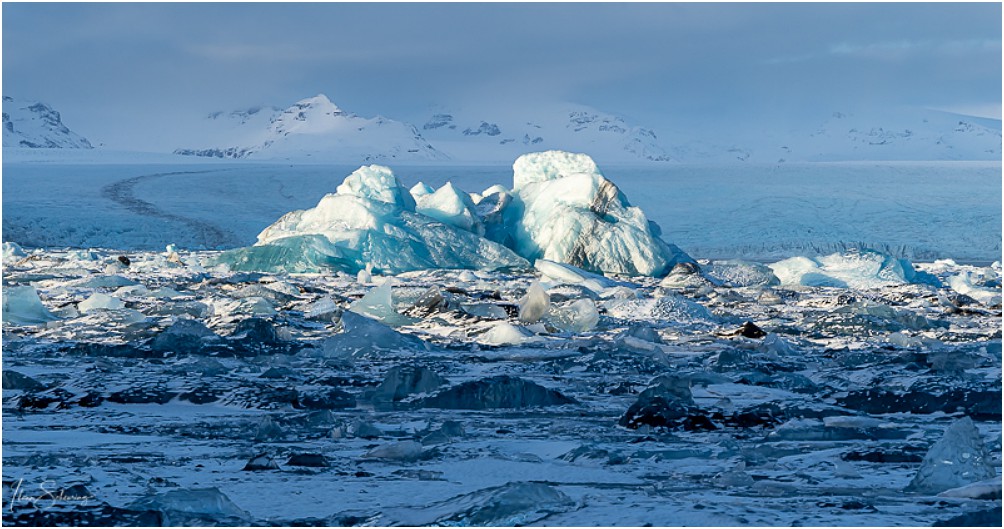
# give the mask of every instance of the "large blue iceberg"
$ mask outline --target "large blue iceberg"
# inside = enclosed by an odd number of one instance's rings
[[[653,276],[665,275],[676,263],[693,260],[680,249],[661,240],[658,226],[647,220],[640,208],[632,207],[620,190],[600,173],[593,160],[586,155],[553,151],[523,155],[514,163],[514,189],[493,186],[488,196],[473,198],[450,183],[437,190],[418,184],[409,192],[388,167],[373,165],[361,167],[346,178],[335,193],[325,196],[315,208],[290,212],[260,233],[256,245],[224,252],[213,260],[234,270],[297,273],[313,273],[337,270],[354,274],[367,268],[385,274],[427,269],[530,269],[533,261],[540,258],[568,264],[593,272]]]

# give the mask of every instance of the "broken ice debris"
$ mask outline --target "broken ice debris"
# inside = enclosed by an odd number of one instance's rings
[[[547,293],[542,287],[539,282],[534,282],[529,288],[525,296],[520,299],[519,318],[522,323],[535,323],[541,319],[547,312],[550,304],[550,299]]]
[[[997,477],[997,470],[985,448],[981,437],[972,420],[967,416],[952,423],[946,430],[942,438],[931,447],[924,459],[919,470],[906,489],[926,493],[937,493],[985,480]]]
[[[576,503],[561,491],[547,484],[532,482],[511,482],[500,486],[488,488],[465,494],[428,506],[423,506],[407,512],[396,513],[397,524],[409,526],[428,525],[451,526],[517,526],[528,525],[541,520],[554,513],[566,511],[574,507]]]
[[[246,521],[250,519],[249,513],[240,508],[216,487],[204,488],[178,489],[141,498],[130,505],[131,509],[161,511],[165,516],[165,525],[188,525],[192,522],[202,519],[216,523],[220,523],[228,519],[235,521]]]
[[[410,440],[392,443],[379,446],[366,453],[363,457],[366,458],[401,461],[413,461],[421,457],[423,450],[422,444],[416,441]]]
[[[419,400],[420,406],[428,408],[481,410],[485,409],[512,408],[516,409],[523,408],[570,404],[576,403],[576,401],[554,390],[546,388],[530,381],[507,375],[502,375],[458,384],[435,395]]]
[[[692,431],[713,430],[717,429],[705,412],[697,407],[693,400],[689,380],[671,375],[664,375],[654,380],[652,386],[643,391],[620,419],[618,425],[636,430],[644,426]]]
[[[100,292],[96,292],[89,297],[78,304],[78,308],[80,312],[85,314],[99,310],[116,310],[125,308],[125,303],[118,298]]]
[[[912,263],[905,259],[899,259],[870,249],[852,249],[845,252],[811,258],[807,257],[794,257],[768,265],[783,285],[868,289],[909,283],[926,284],[940,287],[940,282],[935,276],[915,269]]]
[[[350,311],[367,316],[375,320],[390,326],[402,326],[415,321],[397,312],[394,307],[391,287],[392,279],[386,279],[382,285],[371,290],[360,299],[348,306]]]
[[[547,323],[562,331],[578,333],[587,332],[596,327],[600,317],[594,303],[588,299],[580,299],[563,306],[553,306],[545,318]]]
[[[219,336],[199,321],[186,318],[179,318],[170,326],[153,338],[150,344],[151,349],[158,352],[172,352],[182,354],[194,354],[200,352],[205,346],[223,341]]]
[[[662,321],[680,323],[711,322],[717,320],[704,306],[683,297],[674,295],[668,295],[657,298],[611,300],[603,303],[608,312],[612,316],[629,320]]]
[[[537,340],[538,339],[522,327],[516,326],[507,322],[502,322],[497,324],[477,338],[479,342],[487,345],[500,346],[516,346]]]
[[[8,322],[17,325],[38,325],[57,319],[42,303],[34,287],[30,286],[3,287],[2,317],[4,322]]]
[[[422,393],[428,393],[449,382],[433,371],[422,366],[396,366],[389,369],[382,383],[374,392],[372,397],[374,401],[387,402],[399,401],[410,395]]]
[[[721,261],[713,261],[706,265],[701,266],[701,272],[714,283],[728,287],[776,286],[781,282],[767,265],[736,260],[723,260]]]
[[[400,333],[386,325],[370,318],[350,311],[345,311],[342,315],[340,321],[342,328],[342,332],[328,338],[320,344],[321,355],[330,358],[337,358],[360,354],[364,354],[380,350],[429,350],[428,344],[419,338]]]

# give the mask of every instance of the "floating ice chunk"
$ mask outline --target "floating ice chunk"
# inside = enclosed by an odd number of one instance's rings
[[[390,326],[406,325],[415,321],[397,312],[394,307],[391,287],[393,280],[387,279],[381,286],[372,289],[362,298],[351,304],[348,310],[366,316]]]
[[[416,441],[409,440],[382,445],[375,448],[366,453],[363,457],[366,458],[401,461],[413,461],[421,457],[423,450],[422,444]]]
[[[395,366],[389,370],[380,386],[374,391],[373,400],[386,402],[399,401],[410,395],[418,393],[428,393],[449,382],[430,369],[420,366]]]
[[[517,346],[534,340],[534,337],[524,329],[506,322],[503,322],[496,325],[483,334],[478,337],[478,341],[487,345],[502,346]]]
[[[540,320],[548,311],[550,304],[550,297],[542,287],[539,282],[534,282],[529,288],[525,296],[519,301],[519,318],[521,322],[528,323],[534,323]]]
[[[357,283],[362,284],[369,284],[373,283],[372,270],[372,264],[367,263],[367,265],[357,273],[356,278]]]
[[[217,488],[178,489],[142,498],[131,504],[130,508],[138,510],[152,510],[161,511],[171,519],[180,522],[186,515],[209,518],[217,522],[228,518],[246,521],[250,519],[250,514],[239,507]],[[164,525],[174,525],[166,519]]]
[[[342,310],[340,308],[330,296],[324,296],[306,307],[304,311],[304,317],[308,319],[319,320],[330,320]]]
[[[150,343],[151,349],[155,351],[193,354],[199,352],[208,345],[221,343],[222,339],[202,323],[188,318],[180,318],[170,326],[156,336]]]
[[[78,284],[78,286],[88,288],[117,288],[137,285],[137,282],[119,275],[107,275],[103,276],[99,276],[88,279]]]
[[[447,183],[433,193],[417,197],[417,212],[463,230],[481,235],[485,233],[484,227],[475,212],[475,205],[468,195],[454,186],[451,182]]]
[[[591,273],[571,265],[556,262],[538,258],[533,265],[542,275],[541,280],[546,282],[580,285],[599,294],[608,288],[618,286],[620,283],[599,275]]]
[[[338,195],[349,195],[389,203],[407,211],[414,211],[416,203],[414,199],[388,167],[378,165],[362,166],[349,175],[337,189]]]
[[[553,306],[546,317],[546,322],[563,331],[576,333],[587,332],[596,327],[600,317],[594,303],[588,299],[580,299],[564,306]]]
[[[412,511],[392,513],[397,525],[410,526],[436,525],[441,526],[514,526],[530,525],[554,513],[567,511],[575,507],[575,502],[563,493],[550,485],[534,482],[511,482],[504,485],[480,490],[459,496]]]
[[[11,323],[17,325],[37,325],[58,319],[42,303],[34,286],[24,286],[3,287],[2,319],[6,323]]]
[[[27,256],[26,252],[17,244],[12,242],[4,242],[2,245],[2,257],[3,265],[6,266],[12,265],[21,259]]]
[[[432,187],[420,181],[413,186],[409,191],[413,198],[417,201],[420,197],[433,194],[436,191]]]
[[[714,476],[712,481],[715,486],[724,488],[747,487],[754,485],[754,480],[750,474],[746,470],[746,464],[744,461],[739,463],[731,470],[720,473]]]
[[[476,410],[506,408],[518,409],[522,408],[571,404],[576,404],[575,400],[565,396],[559,392],[539,385],[533,382],[507,375],[502,375],[458,384],[435,395],[419,400],[421,407],[447,409],[471,409]]]
[[[707,265],[701,267],[701,272],[715,283],[730,287],[773,286],[779,285],[780,281],[774,274],[770,267],[766,265],[736,260],[725,260],[721,261],[713,261]]]
[[[380,350],[411,350],[424,351],[429,349],[428,345],[421,339],[400,333],[386,325],[362,315],[346,310],[342,315],[340,321],[343,329],[341,333],[332,336],[322,342],[321,347],[322,356],[333,358],[341,358],[351,355],[364,354]]]
[[[77,304],[80,312],[86,314],[98,310],[116,310],[125,308],[125,304],[121,299],[102,293],[96,292],[86,299]]]
[[[523,207],[523,212],[515,228],[514,240],[517,253],[529,259],[541,258],[573,265],[587,270],[632,275],[658,276],[664,274],[676,263],[691,260],[684,252],[660,239],[641,210],[630,205],[626,198],[614,184],[602,176],[595,164],[587,155],[556,151],[522,155],[514,164],[514,189]]]
[[[1000,500],[1002,497],[1002,481],[1000,477],[996,477],[990,479],[952,489],[946,490],[937,495],[941,497],[962,498],[989,500]]]
[[[981,437],[972,420],[967,416],[952,423],[946,430],[943,437],[932,446],[924,458],[920,468],[906,489],[926,493],[937,493],[997,477],[996,469],[983,444]]]
[[[671,295],[657,298],[651,298],[616,300],[607,301],[603,304],[611,316],[629,320],[650,321],[655,320],[681,323],[704,322],[717,320],[705,307],[691,300],[679,296]]]
[[[984,278],[979,274],[966,270],[962,270],[959,274],[953,275],[948,278],[948,286],[960,294],[967,295],[985,305],[990,306],[997,306],[1001,305],[1002,299],[999,282],[997,288],[990,288],[977,286]]]
[[[873,250],[863,249],[853,249],[845,252],[812,258],[804,257],[796,257],[783,260],[769,266],[783,285],[793,285],[866,289],[909,283],[918,283],[940,286],[940,282],[931,274],[915,270],[911,262],[905,259],[897,259]]]

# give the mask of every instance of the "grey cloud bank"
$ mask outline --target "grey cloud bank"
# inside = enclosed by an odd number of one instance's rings
[[[1001,8],[1000,4],[74,4],[4,4],[3,9],[3,67],[5,95],[45,101],[61,111],[71,127],[99,143],[124,148],[152,148],[174,141],[195,119],[209,112],[266,104],[281,106],[317,93],[327,93],[337,105],[356,113],[421,122],[437,104],[500,109],[569,100],[623,115],[659,131],[699,128],[710,131],[791,125],[839,110],[914,106],[969,112],[999,119],[1001,86]]]

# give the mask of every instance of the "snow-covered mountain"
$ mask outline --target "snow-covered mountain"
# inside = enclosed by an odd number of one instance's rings
[[[4,148],[78,148],[89,149],[93,148],[87,139],[73,132],[63,124],[59,113],[47,105],[39,102],[19,100],[3,95],[2,115],[3,125],[3,137],[2,144]]]
[[[731,131],[718,135],[691,131],[686,140],[682,136],[672,151],[673,158],[688,161],[743,162],[772,163],[815,161],[940,161],[963,160],[1000,160],[1002,153],[1001,121],[925,109],[885,109],[878,111],[848,112],[838,111],[808,124],[794,127],[777,126]]]
[[[207,116],[197,135],[206,138],[204,145],[193,145],[175,150],[176,154],[224,158],[287,159],[318,161],[370,162],[398,160],[440,160],[448,158],[428,143],[414,126],[382,117],[366,118],[343,111],[322,94],[299,101],[288,108],[261,107],[229,112],[215,112]]]
[[[588,153],[602,163],[647,161],[664,162],[672,159],[666,147],[652,130],[633,125],[623,118],[582,105],[561,104],[541,109],[528,109],[497,111],[492,114],[459,110],[439,110],[430,115],[421,127],[422,134],[439,149],[457,161],[511,161],[527,151],[562,150]]]

